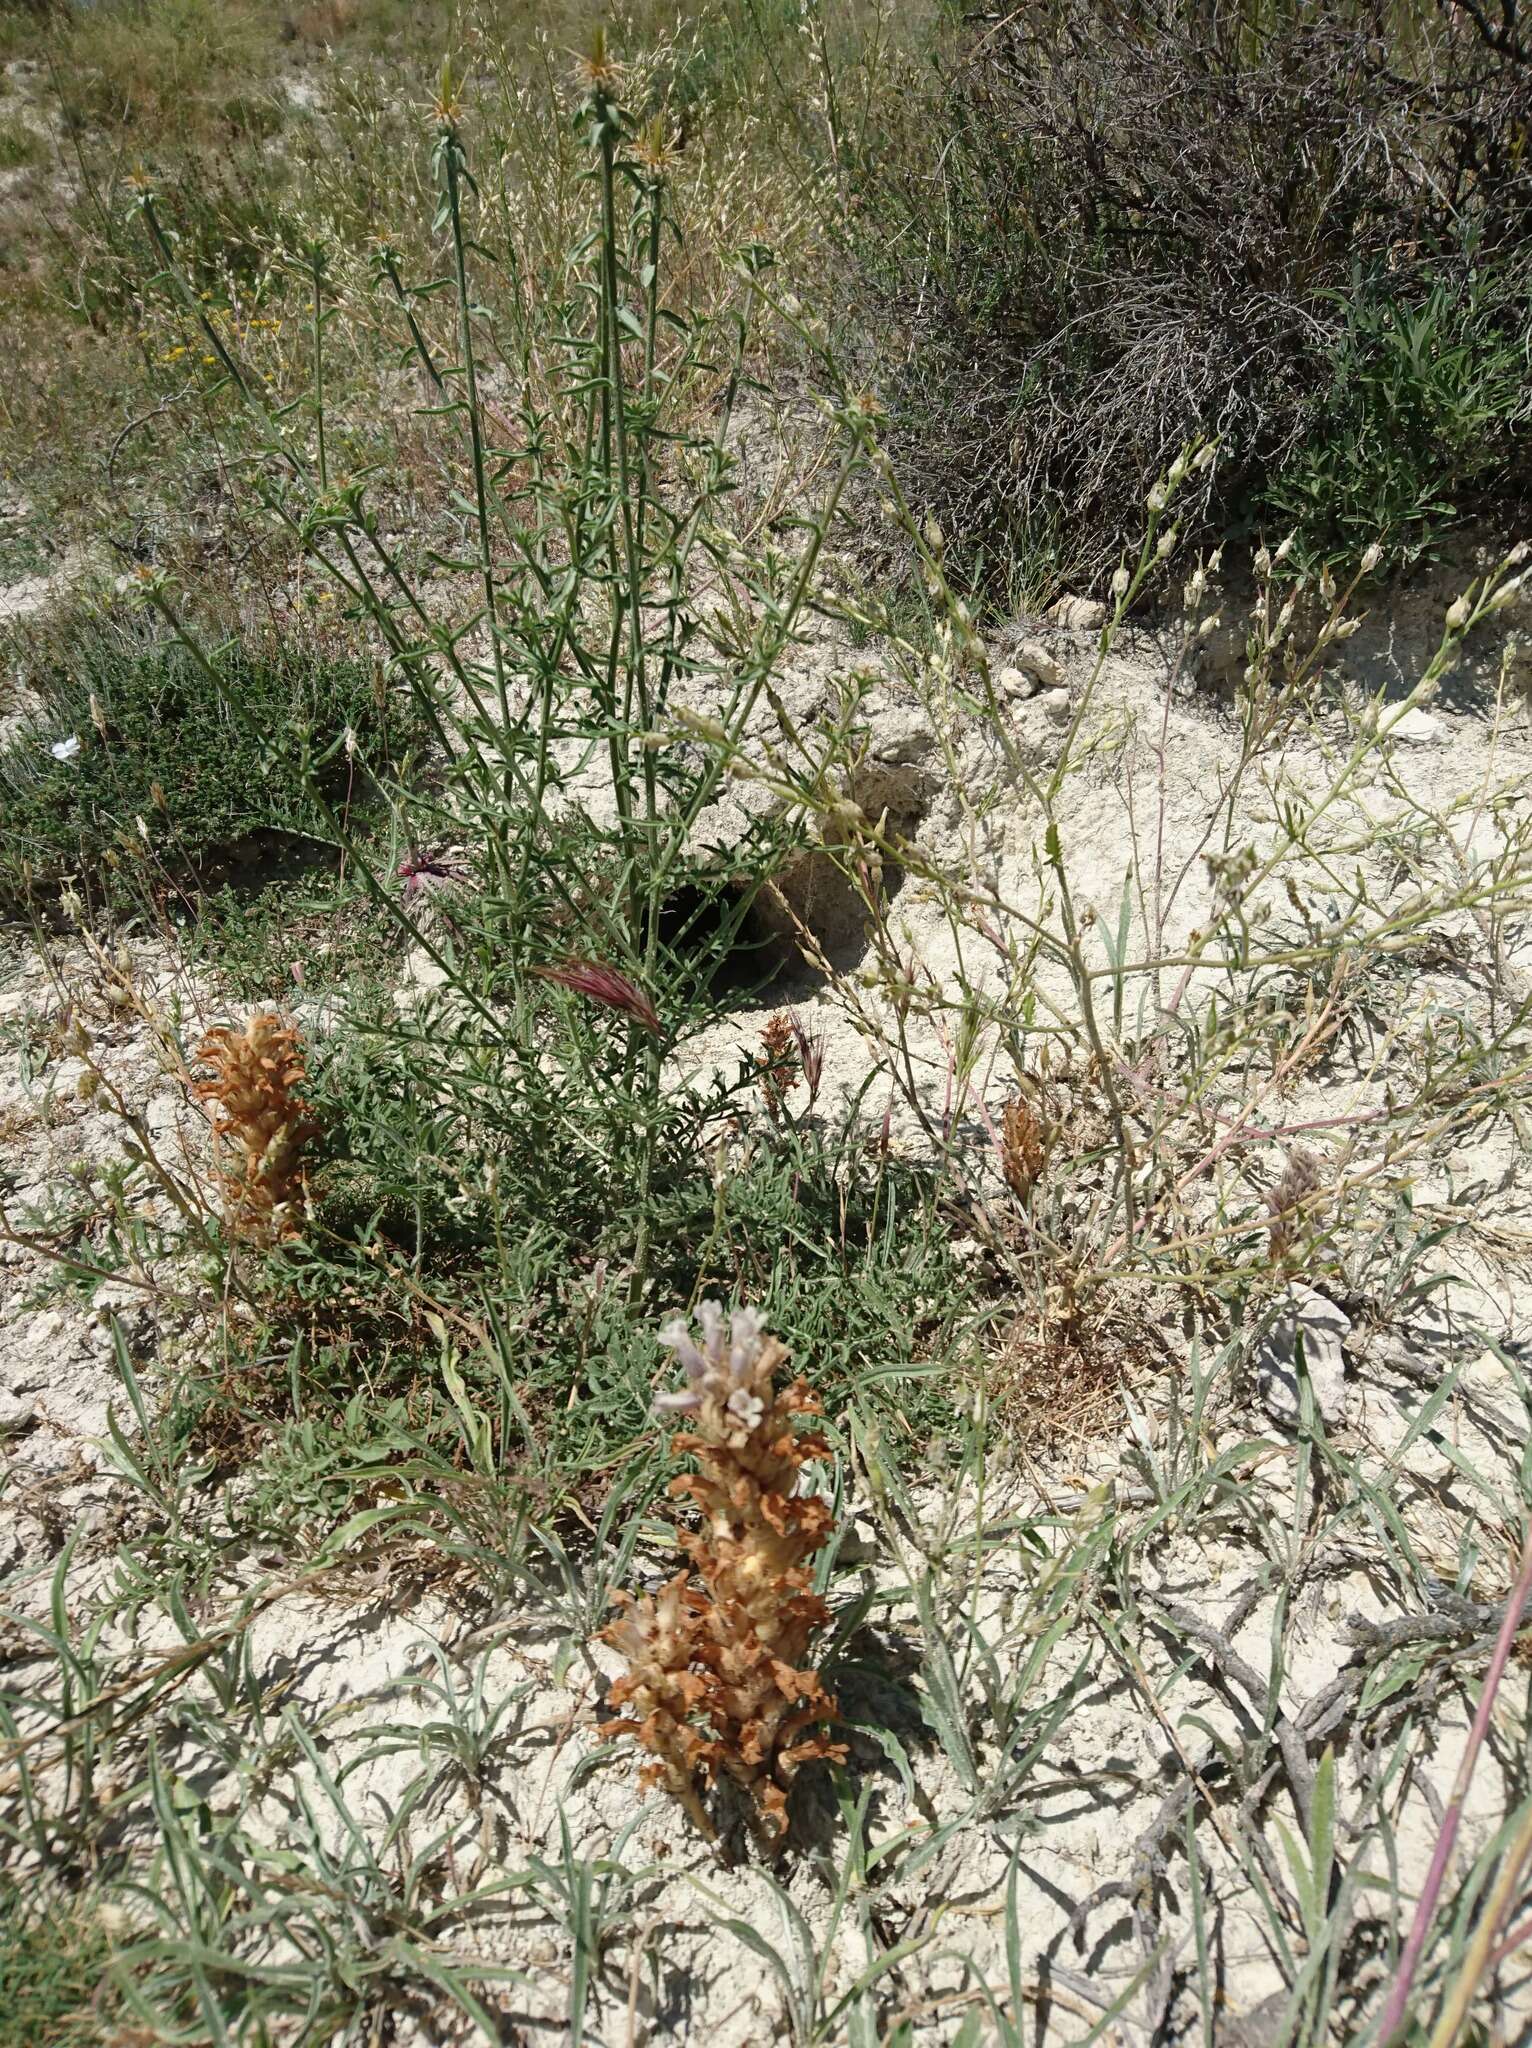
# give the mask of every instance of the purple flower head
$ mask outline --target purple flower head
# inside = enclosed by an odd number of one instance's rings
[[[672,1412],[697,1414],[707,1399],[715,1399],[747,1428],[754,1427],[765,1407],[752,1387],[752,1378],[761,1353],[764,1333],[758,1311],[743,1307],[726,1320],[721,1303],[707,1299],[698,1305],[701,1344],[694,1340],[687,1318],[678,1316],[663,1324],[658,1332],[658,1342],[674,1350],[687,1377],[685,1388],[656,1396],[655,1408]]]
[[[431,856],[417,849],[412,851],[398,865],[397,872],[404,900],[408,905],[423,895],[430,895],[447,888],[465,883],[470,879],[467,867],[460,862],[441,856]]]

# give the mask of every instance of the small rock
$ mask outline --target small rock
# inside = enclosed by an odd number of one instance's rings
[[[1400,715],[1389,728],[1389,737],[1415,744],[1426,744],[1444,737],[1444,730],[1441,720],[1417,706],[1412,706]]]
[[[1067,688],[1045,690],[1036,700],[1044,715],[1052,723],[1062,726],[1068,723],[1072,714],[1071,700]]]
[[[1063,671],[1055,655],[1039,641],[1025,639],[1016,646],[1013,657],[1016,666],[1043,688],[1057,688],[1062,686],[1064,681]]]
[[[1046,615],[1053,623],[1071,630],[1098,632],[1106,621],[1106,607],[1102,602],[1067,593],[1057,600]]]
[[[1024,700],[1033,696],[1038,686],[1033,676],[1017,666],[1005,666],[998,671],[995,678],[996,687],[1002,697]]]
[[[1301,1336],[1305,1365],[1321,1420],[1329,1427],[1344,1421],[1348,1405],[1343,1346],[1352,1326],[1346,1314],[1329,1299],[1311,1288],[1296,1286],[1290,1289],[1286,1306],[1277,1314],[1257,1344],[1255,1359],[1257,1389],[1269,1417],[1282,1428],[1296,1428],[1300,1412],[1297,1348]]]
[[[1243,2014],[1229,2011],[1219,2023],[1215,2036],[1217,2048],[1274,2048],[1283,2038],[1288,1994],[1278,1993],[1269,1996],[1253,2009]]]
[[[157,1142],[175,1139],[179,1134],[180,1121],[184,1111],[184,1101],[161,1093],[151,1098],[144,1107],[145,1126],[152,1140]]]
[[[27,1484],[71,1474],[77,1470],[80,1461],[78,1441],[43,1429],[28,1439],[24,1459],[19,1452],[13,1469],[21,1483]]]
[[[919,707],[903,707],[880,713],[873,724],[871,735],[871,755],[877,763],[894,767],[915,764],[929,756],[936,748],[936,737],[928,717]]]
[[[422,990],[432,990],[445,985],[449,978],[446,970],[425,947],[415,947],[406,957],[403,967],[403,980],[406,986]]]
[[[23,1434],[35,1424],[37,1418],[36,1403],[8,1392],[0,1391],[0,1436],[15,1436]]]

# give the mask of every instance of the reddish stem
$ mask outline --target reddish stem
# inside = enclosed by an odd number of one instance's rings
[[[1378,2039],[1381,2048],[1385,2048],[1402,2026],[1417,1969],[1455,1845],[1464,1806],[1480,1750],[1487,1732],[1492,1710],[1532,1584],[1532,1533],[1530,1529],[1523,1548],[1519,1575],[1508,1602],[1442,1827],[1382,2018]]]

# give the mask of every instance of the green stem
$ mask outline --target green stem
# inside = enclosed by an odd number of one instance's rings
[[[499,604],[491,548],[488,481],[466,264],[466,249],[461,210],[461,180],[467,159],[455,127],[443,126],[440,146],[448,217],[451,232],[462,367],[466,393],[466,411],[480,556],[481,584],[490,643],[503,749],[501,811],[493,823],[499,873],[507,884],[511,875],[508,846],[514,777],[510,756],[512,719],[499,622]],[[512,959],[513,972],[520,986],[519,960]]]
[[[311,250],[313,346],[314,371],[314,411],[316,420],[318,477],[321,493],[328,490],[328,470],[325,431],[325,403],[323,357],[323,332],[324,318],[322,292],[324,257],[322,247],[316,243]]]

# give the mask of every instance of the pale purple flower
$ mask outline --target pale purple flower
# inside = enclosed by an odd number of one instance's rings
[[[688,1381],[685,1388],[656,1396],[655,1407],[668,1412],[697,1413],[707,1398],[719,1400],[747,1428],[754,1427],[764,1412],[749,1383],[763,1346],[764,1332],[758,1311],[741,1307],[727,1320],[721,1303],[710,1299],[698,1304],[701,1345],[693,1337],[687,1317],[676,1316],[661,1326],[657,1334],[659,1343],[675,1351]]]
[[[741,1388],[731,1394],[726,1404],[726,1410],[748,1430],[753,1429],[759,1424],[765,1414],[765,1404],[760,1397]]]

